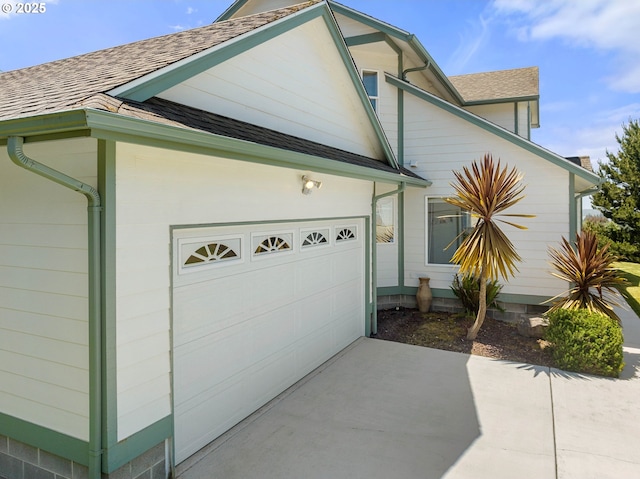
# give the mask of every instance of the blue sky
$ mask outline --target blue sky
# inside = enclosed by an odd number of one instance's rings
[[[452,75],[533,66],[540,67],[541,128],[532,131],[532,140],[564,156],[589,155],[594,163],[605,158],[605,150],[618,151],[614,135],[622,131],[621,124],[640,117],[640,42],[637,38],[640,27],[640,1],[634,0],[343,0],[342,3],[415,34],[446,75]],[[231,4],[231,0],[67,0],[46,1],[45,13],[15,14],[18,7],[13,0],[0,0],[0,8],[13,10],[9,15],[0,12],[0,70],[7,71],[211,23]]]

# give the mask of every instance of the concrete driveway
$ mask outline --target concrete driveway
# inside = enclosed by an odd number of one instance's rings
[[[366,338],[362,338],[177,468],[178,479],[343,479],[419,479],[546,478],[571,479],[640,478],[640,372],[640,320],[630,311],[620,311],[624,321],[626,364],[622,379],[617,380],[566,373],[558,370]]]

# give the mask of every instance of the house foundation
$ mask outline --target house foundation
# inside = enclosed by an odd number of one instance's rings
[[[499,303],[504,310],[489,309],[487,314],[494,319],[509,322],[518,322],[523,315],[542,314],[548,310],[548,306],[500,302]],[[379,310],[384,310],[398,308],[409,308],[413,309],[417,308],[417,303],[415,295],[401,294],[397,295],[386,295],[378,296],[377,306]],[[462,313],[464,309],[460,301],[455,298],[433,297],[431,308],[432,311],[439,311],[453,313]]]
[[[61,457],[6,436],[0,435],[0,479],[89,479],[89,472],[87,466],[78,463]],[[115,478],[120,479],[167,479],[169,469],[165,451],[165,443],[162,442],[125,465],[110,473],[101,475],[103,479]]]

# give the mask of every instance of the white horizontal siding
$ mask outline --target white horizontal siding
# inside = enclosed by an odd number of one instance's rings
[[[465,107],[466,110],[477,115],[510,131],[515,133],[515,124],[516,120],[514,103],[500,103],[498,104],[493,104],[474,106]]]
[[[0,412],[85,440],[88,436],[88,332],[86,199],[82,195],[13,165],[3,149],[0,153]],[[25,145],[26,155],[66,174],[96,186],[96,142],[90,138]]]
[[[291,31],[285,33],[160,93],[159,97],[220,114],[369,157],[382,159],[384,154],[373,127],[365,118],[365,110],[323,19],[317,18]]]
[[[362,47],[355,47],[350,50],[361,76],[363,70],[370,71],[374,71],[378,73],[378,84],[379,94],[377,115],[389,142],[396,156],[398,155],[398,110],[397,89],[385,81],[385,72],[396,72],[398,68],[398,62],[397,55],[391,51],[386,43],[379,43],[374,46],[369,45]]]
[[[405,281],[408,286],[417,286],[419,276],[425,275],[432,278],[431,284],[433,288],[448,289],[457,267],[450,265],[427,265],[425,258],[425,196],[439,197],[453,195],[450,183],[453,179],[452,170],[461,170],[475,160],[480,160],[485,153],[492,153],[495,159],[502,158],[502,164],[514,167],[524,174],[525,198],[511,209],[510,213],[536,214],[534,219],[514,218],[514,222],[527,226],[528,230],[522,231],[505,225],[504,230],[524,260],[518,266],[520,271],[504,285],[503,293],[548,296],[553,296],[565,290],[565,283],[551,276],[547,260],[547,251],[549,244],[557,246],[562,236],[567,236],[569,229],[569,197],[568,172],[537,156],[468,122],[427,103],[408,96],[405,106],[406,118],[406,160],[418,162],[417,173],[432,181],[433,185],[425,190],[409,189],[406,194]]]
[[[518,102],[518,134],[524,138],[529,138],[530,130],[530,119],[529,102]]]
[[[371,182],[289,169],[117,143],[117,223],[116,242],[117,336],[118,438],[123,439],[171,413],[170,390],[170,225],[230,223],[256,221],[347,216],[371,216]],[[301,176],[306,173],[323,182],[322,188],[309,195],[301,195]]]

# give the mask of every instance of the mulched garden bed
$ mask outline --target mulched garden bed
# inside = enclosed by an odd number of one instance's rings
[[[528,338],[520,335],[515,324],[497,320],[487,317],[484,322],[476,339],[472,341],[466,339],[467,330],[472,324],[474,319],[457,314],[442,312],[421,313],[414,309],[395,309],[378,311],[378,331],[374,338],[488,357],[492,358],[545,366],[552,366],[550,350],[547,342],[541,339]]]

